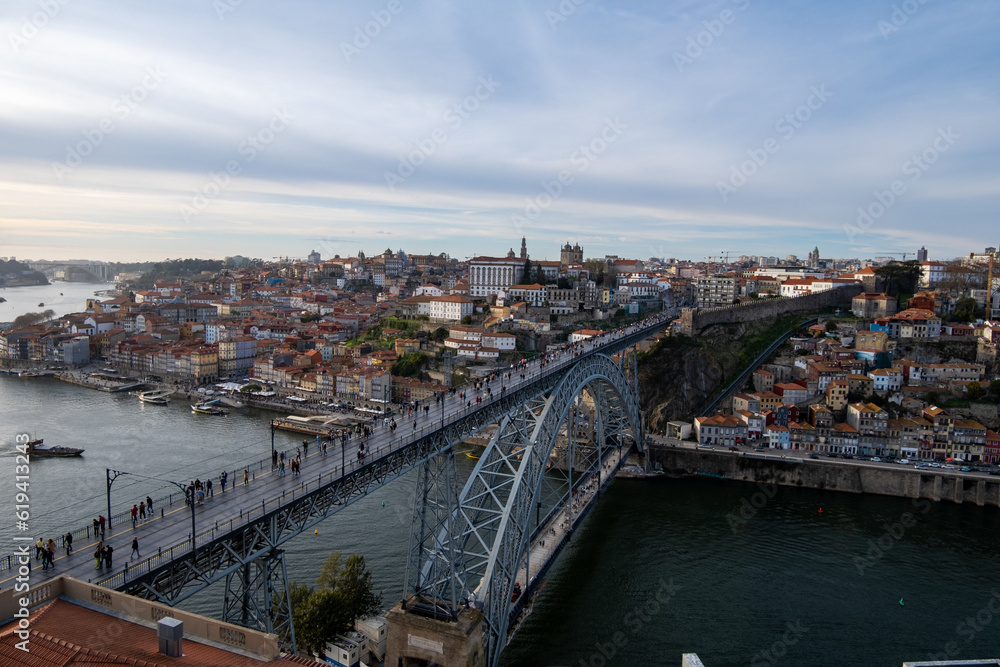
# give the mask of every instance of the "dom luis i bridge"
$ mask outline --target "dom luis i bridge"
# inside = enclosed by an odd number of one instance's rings
[[[148,521],[133,523],[127,512],[111,517],[110,536],[134,538],[157,554],[125,565],[125,569],[94,579],[93,559],[87,558],[98,540],[90,526],[75,532],[80,558],[60,558],[59,573],[172,606],[215,583],[224,585],[222,620],[277,635],[286,651],[296,652],[283,545],[364,496],[415,469],[418,474],[403,597],[387,614],[389,625],[386,664],[497,665],[507,640],[550,566],[590,508],[632,452],[643,452],[644,438],[637,391],[637,345],[669,325],[668,315],[658,315],[496,372],[474,392],[469,385],[442,396],[415,417],[401,419],[396,429],[378,428],[366,439],[362,457],[358,438],[339,437],[328,447],[311,447],[298,476],[281,474],[269,457],[248,482],[237,473],[228,492],[215,494],[210,502],[185,503],[185,493],[174,494]],[[460,442],[493,425],[498,425],[468,479],[460,480],[455,453]],[[33,589],[55,574],[55,569],[33,573]],[[11,586],[9,574],[0,586]]]

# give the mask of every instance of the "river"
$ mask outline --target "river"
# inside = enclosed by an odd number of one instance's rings
[[[682,652],[697,652],[708,665],[893,665],[951,651],[954,658],[1000,657],[1000,597],[990,612],[991,595],[1000,593],[1000,510],[930,502],[916,506],[904,499],[782,488],[764,494],[753,486],[710,479],[678,480],[617,480],[582,526],[552,571],[530,614],[504,655],[504,665],[679,664]],[[55,536],[67,526],[82,526],[105,509],[105,467],[132,473],[114,481],[111,498],[117,511],[148,495],[169,492],[170,485],[147,477],[185,481],[239,468],[270,453],[269,413],[234,412],[224,417],[194,415],[179,401],[167,406],[143,405],[134,397],[101,393],[46,378],[0,377],[0,480],[7,479],[13,504],[13,436],[24,432],[45,438],[47,444],[85,447],[83,459],[34,461],[31,468],[32,533]],[[320,525],[318,534],[305,534],[287,543],[289,576],[311,584],[331,551],[363,552],[388,608],[402,593],[415,475],[411,474],[357,502]],[[222,607],[223,587],[219,583],[184,603],[185,608],[217,617]],[[756,504],[755,515],[733,528],[727,520],[745,502]],[[12,549],[13,521],[0,522],[0,555]],[[278,432],[277,447],[294,447],[302,437]],[[884,554],[858,564],[873,543],[882,541]],[[458,457],[466,471],[474,462]],[[129,547],[115,545],[124,557]]]
[[[7,300],[0,304],[0,323],[11,322],[20,315],[52,309],[59,316],[74,312],[84,312],[87,298],[94,297],[94,292],[115,288],[113,283],[86,283],[54,282],[48,285],[0,288],[0,296]],[[40,307],[39,303],[46,304]]]

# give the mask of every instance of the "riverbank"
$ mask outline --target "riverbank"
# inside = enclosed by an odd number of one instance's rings
[[[723,479],[765,484],[888,496],[994,507],[1000,507],[1000,477],[942,469],[921,470],[897,464],[874,464],[852,460],[832,459],[811,459],[801,452],[787,452],[784,458],[778,458],[782,454],[758,455],[753,453],[683,448],[650,442],[646,458],[654,468],[660,466],[665,474],[680,477],[706,476]]]

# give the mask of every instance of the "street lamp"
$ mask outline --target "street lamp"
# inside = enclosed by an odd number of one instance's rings
[[[131,473],[106,468],[106,479],[107,501],[107,522],[109,530],[112,524],[111,513],[111,487],[114,481],[120,476]]]

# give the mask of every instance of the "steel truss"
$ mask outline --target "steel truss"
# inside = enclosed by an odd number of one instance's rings
[[[495,665],[506,642],[512,608],[511,593],[519,571],[525,570],[529,575],[547,567],[549,563],[528,563],[528,544],[557,512],[568,511],[572,522],[574,490],[598,474],[598,488],[611,478],[601,476],[606,450],[626,444],[642,448],[638,398],[622,367],[604,353],[586,356],[566,371],[551,391],[532,397],[505,416],[463,489],[446,504],[440,498],[441,492],[454,493],[454,485],[441,485],[440,463],[427,462],[415,503],[418,509],[434,499],[433,521],[428,520],[428,513],[416,512],[408,567],[406,609],[443,620],[452,620],[458,610],[456,602],[481,607],[485,616],[485,651],[488,665]],[[553,455],[566,470],[554,472]],[[550,507],[543,517],[542,505]]]
[[[578,393],[586,368],[594,372],[583,384],[600,378],[616,389],[607,395],[620,399],[630,416],[620,421],[634,420],[639,406],[620,369],[605,355],[629,350],[668,323],[660,322],[580,355],[573,364],[553,368],[537,378],[472,411],[452,417],[440,430],[422,437],[308,493],[290,498],[277,509],[250,519],[223,534],[210,530],[198,536],[196,553],[179,555],[145,571],[126,570],[98,583],[132,595],[173,606],[222,579],[228,579],[227,591],[233,594],[224,611],[229,619],[266,632],[283,624],[279,611],[272,614],[258,610],[245,616],[242,611],[247,592],[231,579],[232,575],[259,588],[275,581],[274,559],[282,560],[280,546],[347,506],[410,471],[442,455],[455,456],[448,453],[455,444],[504,419],[500,431],[507,435],[491,442],[490,451],[498,452],[520,438],[529,437],[531,442],[552,442],[557,430],[552,422],[553,404],[565,414],[569,399]],[[509,564],[514,552],[505,551],[503,560],[489,550],[484,531],[463,531],[444,538],[440,550],[426,544],[425,535],[440,534],[440,528],[454,522],[433,518],[441,512],[432,509],[414,520],[426,529],[410,552],[425,554],[414,572],[420,581],[435,580],[433,599],[446,601],[449,608],[470,599],[466,584],[499,565]],[[500,498],[508,495],[502,487],[492,494],[486,486],[462,505],[465,526],[477,525],[468,518],[490,513],[488,497]],[[484,456],[471,483],[501,483],[503,465]],[[474,533],[477,537],[479,553],[462,546],[459,558],[437,557],[438,565],[424,568],[431,554],[468,544]],[[533,479],[537,485],[543,459],[536,453],[524,460],[532,462],[528,477],[521,471],[512,490]],[[500,543],[507,549],[509,517],[499,524]],[[246,577],[247,568],[265,568],[269,568],[267,575]],[[505,465],[512,470],[518,465],[516,453],[508,451]],[[453,498],[457,481],[443,487],[446,498]],[[283,637],[285,649],[293,635],[289,616],[289,630]],[[444,479],[436,472],[421,477],[422,482],[428,480]],[[473,563],[478,569],[466,575],[465,562]],[[509,494],[514,500],[528,497],[523,492]],[[239,613],[233,613],[234,606],[239,596]],[[425,584],[415,584],[414,590],[425,590]],[[444,561],[463,564],[442,567]],[[270,627],[265,619],[275,618]],[[265,599],[255,592],[257,601]]]

